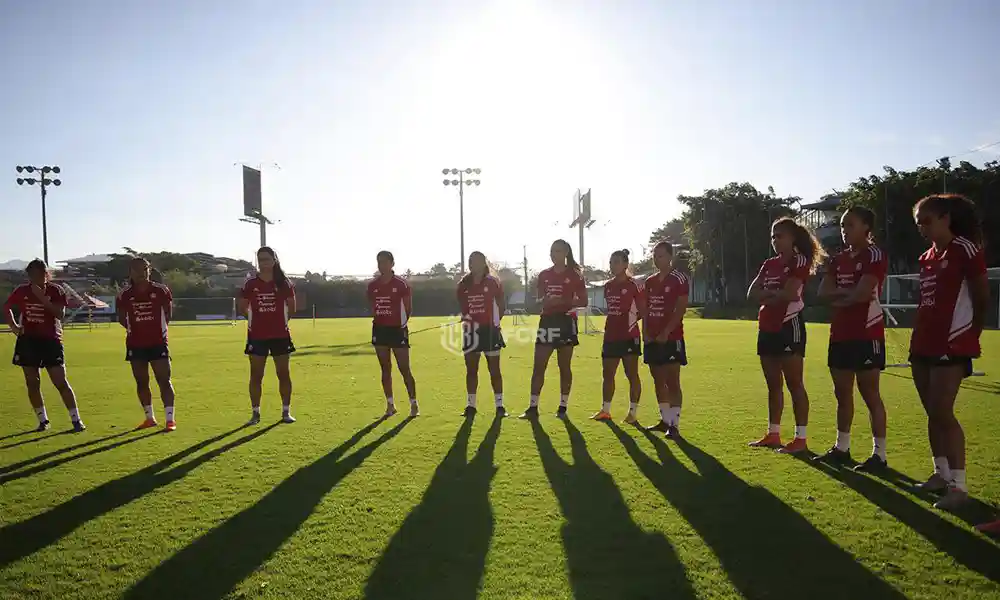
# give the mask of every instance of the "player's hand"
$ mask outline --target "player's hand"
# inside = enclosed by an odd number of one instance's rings
[[[656,342],[660,342],[660,343],[668,341],[669,335],[670,332],[664,331],[657,336],[655,340]]]
[[[16,337],[20,337],[23,333],[23,326],[19,325],[14,325],[13,324],[12,329],[13,332]]]

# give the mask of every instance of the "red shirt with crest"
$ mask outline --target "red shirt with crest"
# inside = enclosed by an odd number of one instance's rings
[[[758,275],[763,290],[776,291],[783,290],[789,278],[795,278],[800,282],[795,299],[790,302],[766,305],[761,305],[758,314],[759,330],[763,332],[780,332],[784,324],[799,315],[805,307],[802,297],[804,285],[808,278],[810,269],[809,259],[805,255],[797,254],[787,260],[780,255],[768,259],[763,263]]]
[[[412,290],[405,280],[393,274],[390,279],[384,281],[380,275],[368,283],[367,295],[372,308],[374,325],[382,326],[403,327],[407,325],[412,309]]]
[[[147,348],[167,344],[168,316],[172,302],[172,294],[167,286],[154,282],[143,285],[131,284],[120,292],[116,301],[119,312],[125,314],[127,331],[126,344],[128,348]]]
[[[876,285],[868,301],[845,307],[834,307],[830,333],[831,342],[858,340],[884,340],[884,317],[879,298],[887,271],[887,256],[878,246],[871,245],[858,251],[844,250],[828,261],[826,275],[835,279],[837,289],[853,290],[866,274],[876,278]]]
[[[14,289],[4,304],[2,309],[5,315],[10,309],[16,309],[19,314],[20,324],[23,329],[23,335],[46,338],[61,341],[62,337],[62,321],[47,310],[32,290],[32,283],[21,285]],[[53,283],[47,282],[44,287],[44,294],[55,307],[65,307],[67,303],[67,298],[63,288]]]
[[[661,334],[668,324],[674,312],[678,298],[689,294],[690,285],[688,276],[676,268],[667,273],[657,273],[650,276],[644,282],[644,291],[647,307],[647,314],[645,324],[645,334],[649,340],[653,340]],[[683,339],[683,318],[668,335],[668,341],[678,341]]]
[[[294,297],[294,286],[291,280],[287,280],[287,288],[279,289],[274,281],[264,281],[258,275],[246,280],[239,294],[239,298],[249,301],[248,318],[248,338],[255,340],[281,339],[289,337],[289,309],[287,300]]]
[[[604,285],[604,294],[607,310],[604,337],[604,341],[625,341],[640,338],[639,326],[640,316],[639,306],[642,301],[642,288],[631,276],[621,280],[613,279]]]
[[[572,299],[574,305],[586,302],[587,296],[586,285],[580,273],[568,267],[561,272],[557,272],[554,267],[550,267],[539,273],[537,284],[537,294],[539,299],[543,299],[548,294],[559,295],[568,301]],[[570,314],[576,317],[574,309],[562,310],[556,308],[547,308],[543,307],[541,315]]]
[[[463,317],[477,324],[499,328],[502,315],[500,308],[504,301],[504,294],[501,281],[492,275],[487,275],[477,284],[470,278],[459,283],[457,293]]]

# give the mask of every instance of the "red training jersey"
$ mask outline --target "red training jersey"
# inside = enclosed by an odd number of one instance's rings
[[[643,291],[647,307],[647,312],[645,324],[645,333],[648,341],[653,340],[661,334],[668,324],[674,312],[678,298],[689,294],[690,285],[688,276],[676,268],[667,273],[659,272],[648,277],[644,282]],[[668,335],[667,341],[678,341],[683,339],[683,317]]]
[[[838,289],[853,290],[866,274],[875,278],[877,283],[869,300],[844,307],[834,307],[829,339],[834,342],[853,340],[884,340],[884,317],[879,298],[887,272],[887,256],[878,246],[871,245],[858,251],[843,250],[828,262],[826,273],[828,277],[834,278]]]
[[[622,341],[640,338],[639,324],[640,316],[640,307],[643,301],[642,288],[633,278],[627,277],[621,280],[613,279],[604,285],[604,294],[607,310],[604,337],[604,341]]]
[[[571,298],[574,305],[581,304],[587,301],[586,285],[580,273],[573,269],[567,267],[561,272],[557,272],[554,267],[550,267],[539,273],[537,284],[537,294],[539,299],[543,299],[547,295],[563,296],[568,302]],[[573,309],[543,308],[541,315],[562,314],[574,314]]]
[[[463,317],[476,324],[499,328],[502,316],[501,307],[504,303],[504,294],[501,281],[492,275],[487,275],[477,284],[470,278],[459,283],[457,293]]]
[[[289,309],[287,300],[294,297],[294,285],[291,280],[287,280],[287,288],[279,289],[274,281],[265,281],[258,276],[246,280],[239,293],[239,298],[249,301],[248,317],[248,338],[255,340],[279,339],[289,337]]]
[[[47,310],[32,290],[32,283],[21,285],[14,289],[2,307],[5,314],[12,309],[17,309],[24,335],[40,337],[61,341],[62,337],[62,321]],[[55,307],[65,307],[67,303],[67,298],[63,289],[54,283],[48,282],[44,285],[44,294]]]
[[[952,355],[978,357],[981,351],[979,338],[981,332],[972,329],[973,307],[968,282],[986,274],[984,251],[964,237],[956,237],[944,248],[931,247],[920,258],[920,301],[911,340],[910,351],[915,354],[934,357]]]
[[[406,326],[412,311],[412,290],[405,280],[393,274],[389,280],[383,280],[381,276],[377,277],[368,283],[367,295],[372,308],[374,325],[402,327]]]
[[[762,264],[758,277],[764,290],[777,291],[782,290],[790,278],[798,279],[800,283],[795,299],[789,302],[769,305],[761,305],[758,314],[759,330],[765,332],[780,332],[784,324],[799,315],[804,308],[802,296],[804,285],[808,278],[810,269],[809,259],[804,255],[797,253],[791,258],[787,260],[779,255],[768,259]]]
[[[145,348],[167,344],[168,317],[172,300],[172,295],[168,287],[160,283],[150,282],[144,286],[132,284],[123,289],[119,294],[116,301],[118,314],[124,314],[127,328],[126,346],[130,348]]]

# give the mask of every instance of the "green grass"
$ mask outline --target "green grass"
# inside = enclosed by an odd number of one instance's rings
[[[887,481],[818,467],[793,458],[745,447],[766,425],[764,388],[757,363],[753,322],[693,320],[686,324],[691,364],[683,372],[685,441],[675,444],[628,427],[600,425],[587,419],[600,405],[600,336],[585,336],[574,361],[575,384],[567,423],[553,417],[558,398],[555,364],[550,369],[538,426],[514,418],[493,423],[484,365],[480,403],[488,409],[471,424],[458,417],[465,400],[462,360],[442,349],[436,330],[413,334],[413,358],[423,416],[372,424],[384,407],[375,360],[367,341],[371,325],[361,320],[293,321],[296,425],[280,425],[275,381],[268,373],[261,426],[241,429],[249,414],[242,326],[176,326],[171,330],[179,429],[171,434],[130,431],[142,419],[118,327],[67,332],[69,375],[89,430],[67,435],[68,419],[51,385],[44,385],[53,431],[22,434],[35,425],[17,368],[0,368],[0,598],[138,598],[147,599],[250,598],[609,599],[622,598],[1000,598],[1000,545],[973,532],[965,520],[991,516],[989,506],[977,505],[959,517],[943,514],[909,491],[905,477],[923,479],[930,468],[924,418],[910,380],[902,372],[882,378],[890,418],[889,459],[899,474]],[[988,504],[1000,500],[1000,334],[985,335],[986,377],[970,378],[958,401],[967,436],[972,493]],[[811,326],[807,378],[812,404],[810,434],[813,450],[824,450],[834,439],[834,402],[825,365],[825,325]],[[507,406],[518,413],[526,406],[532,347],[512,342],[503,355]],[[864,408],[858,401],[854,456],[865,457],[871,446]],[[646,374],[641,420],[652,424],[656,411]],[[626,384],[621,379],[614,414],[623,418]],[[14,338],[2,335],[0,357],[8,361]],[[417,319],[412,329],[436,325],[435,319]],[[788,408],[783,431],[789,436],[792,423]],[[406,396],[397,375],[397,398]]]

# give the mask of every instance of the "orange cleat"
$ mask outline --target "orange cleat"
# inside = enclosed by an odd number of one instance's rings
[[[146,419],[140,424],[135,429],[140,430],[155,427],[158,425],[157,421],[154,419]]]
[[[175,421],[167,421],[165,427],[165,431],[175,431],[177,427]]]
[[[809,451],[808,450],[806,438],[794,438],[793,440],[782,447],[778,451],[779,453],[792,454],[797,454]]]
[[[761,439],[747,444],[751,447],[768,448],[778,448],[782,447],[782,444],[779,433],[768,433]]]
[[[612,415],[608,412],[602,410],[592,416],[591,419],[598,421],[612,421]]]

